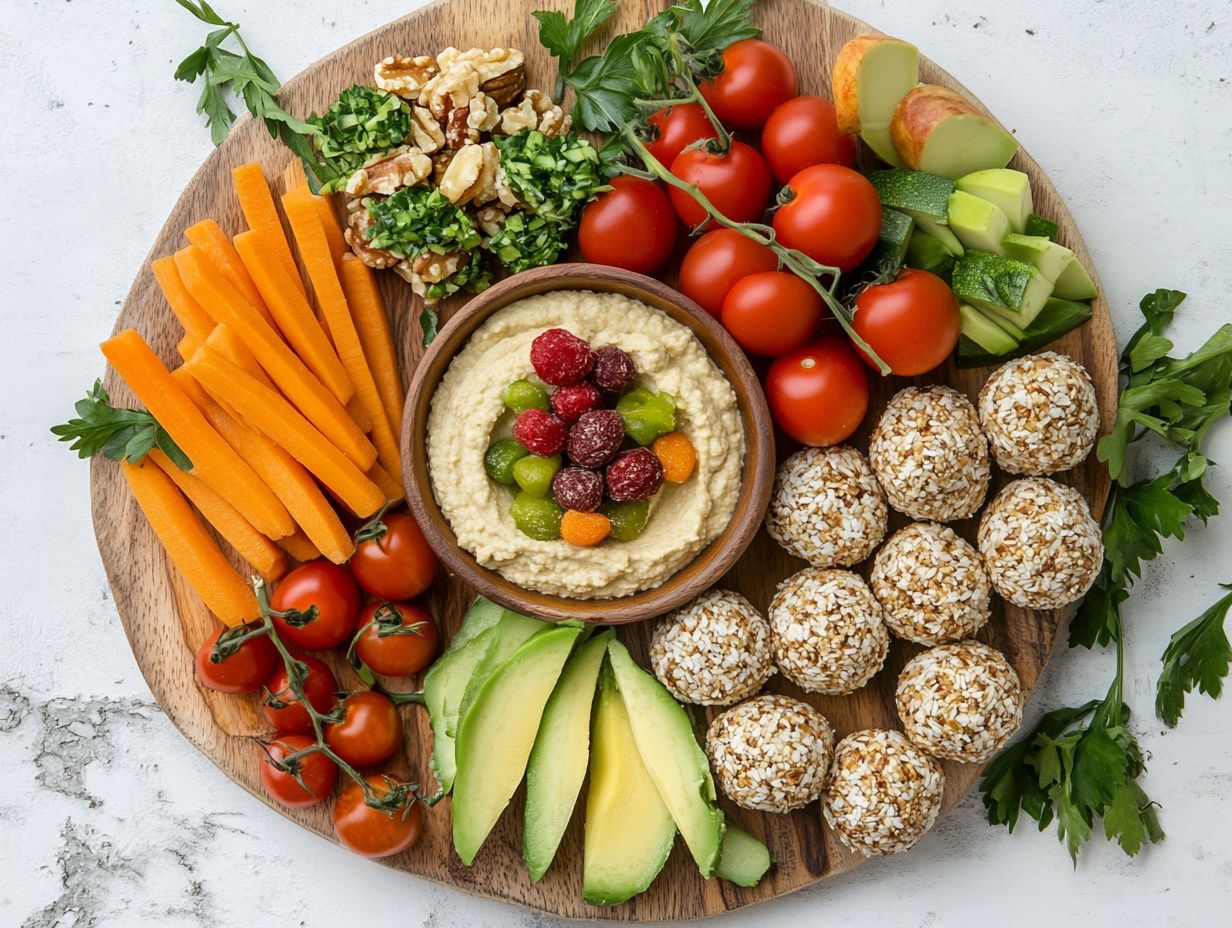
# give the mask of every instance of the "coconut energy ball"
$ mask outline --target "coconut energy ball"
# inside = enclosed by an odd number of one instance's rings
[[[725,711],[710,724],[706,738],[706,750],[722,791],[742,808],[779,813],[795,810],[818,798],[826,784],[833,755],[834,732],[827,719],[807,703],[781,695],[762,695]]]
[[[767,532],[791,554],[807,561],[814,567],[844,567],[856,564],[869,556],[885,535],[887,520],[885,496],[867,461],[859,451],[845,445],[823,448],[805,448],[786,459],[778,470],[766,519]]]
[[[869,454],[871,465],[892,507],[913,518],[943,522],[967,518],[975,514],[985,498],[990,476],[988,445],[971,402],[961,393],[944,385],[904,388],[892,397],[871,436]]]
[[[1078,491],[1043,476],[1012,481],[993,500],[982,515],[977,543],[994,588],[1009,602],[1033,609],[1056,609],[1080,599],[1092,585],[1101,567],[1103,548],[1100,528],[1092,517],[1086,501]]]
[[[683,702],[705,705],[729,705],[757,693],[775,670],[771,653],[771,632],[766,620],[741,594],[716,588],[706,592],[691,602],[660,619],[653,633],[650,656],[653,672],[675,698]]]
[[[785,676],[806,691],[835,695],[849,694],[865,685],[883,665],[888,650],[889,636],[879,604],[861,577],[849,571],[830,569],[807,568],[781,581],[768,611],[775,664]]]
[[[934,522],[917,522],[902,528],[891,537],[876,555],[870,578],[872,592],[882,606],[885,621],[891,631],[900,638],[927,645],[934,645],[970,637],[988,621],[991,605],[991,585],[977,550],[951,529]]]
[[[906,735],[915,745],[932,756],[965,762],[985,761],[1007,743],[1021,723],[1022,695],[1018,676],[1003,654],[994,648],[972,639],[929,649],[912,658],[901,672],[896,691],[896,705]]]
[[[1094,446],[1099,426],[1099,413],[1096,394],[1090,376],[1084,367],[1067,356],[1046,352],[1012,360],[996,370],[981,390],[977,403],[979,417],[997,464],[1005,471],[1016,474],[1043,475],[1071,468],[1085,459]]]
[[[934,825],[940,810],[944,785],[944,776],[939,764],[916,747],[899,731],[871,729],[848,734],[836,747],[830,785],[822,803],[825,819],[847,847],[866,856],[888,855],[911,848]]]

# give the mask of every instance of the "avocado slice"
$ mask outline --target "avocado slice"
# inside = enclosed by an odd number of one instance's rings
[[[545,708],[527,768],[523,858],[533,881],[538,881],[550,867],[569,822],[586,773],[589,754],[592,706],[607,647],[615,633],[609,630],[580,646],[567,663]]]
[[[1032,264],[1045,277],[1054,283],[1074,258],[1074,253],[1067,248],[1043,236],[1033,236],[1011,232],[1005,236],[1003,243],[1003,253],[1008,256]]]
[[[458,707],[457,720],[464,719],[479,692],[493,671],[502,664],[527,640],[540,631],[551,626],[539,620],[533,619],[508,610],[503,610],[501,619],[495,627],[487,649],[478,663],[474,666]],[[450,730],[455,734],[458,728],[456,723]]]
[[[688,714],[656,678],[638,666],[620,641],[611,641],[608,653],[615,679],[627,709],[639,753],[659,793],[677,825],[703,877],[710,878],[718,859],[724,827],[724,816],[717,806],[715,789],[707,758],[695,737]]]
[[[1007,217],[1011,231],[1021,233],[1025,231],[1027,221],[1033,210],[1033,197],[1028,176],[1024,172],[1006,168],[989,168],[964,175],[955,181],[958,190],[978,197],[998,207]]]
[[[609,666],[604,666],[594,720],[584,839],[583,896],[592,905],[611,905],[625,901],[649,887],[668,859],[675,841],[676,825],[640,756],[626,707]]]
[[[546,704],[582,629],[570,626],[547,627],[527,640],[484,681],[468,712],[461,718],[456,743],[457,769],[452,806],[454,848],[464,864],[469,867],[522,780]]]
[[[998,356],[1010,353],[1018,346],[1018,341],[995,322],[968,304],[963,304],[959,307],[962,335],[973,342],[990,355]]]
[[[772,864],[772,858],[766,845],[742,828],[728,820],[722,843],[719,861],[715,870],[716,876],[743,887],[755,887],[768,871]]]
[[[956,259],[937,238],[917,228],[910,238],[904,260],[906,266],[928,271],[949,282]]]
[[[1004,212],[991,202],[961,190],[956,190],[948,199],[948,224],[965,248],[996,254],[1002,254],[1002,241],[1010,231],[1010,223]]]
[[[1092,299],[1097,296],[1097,290],[1090,275],[1075,254],[1069,263],[1057,278],[1055,282],[1053,292],[1055,296],[1061,299],[1078,301]]]
[[[960,368],[971,368],[992,365],[1033,352],[1039,349],[1089,320],[1093,314],[1089,304],[1053,298],[1049,298],[1036,318],[1024,332],[1016,347],[1007,353],[989,351],[966,334],[966,328],[958,343],[956,364]]]

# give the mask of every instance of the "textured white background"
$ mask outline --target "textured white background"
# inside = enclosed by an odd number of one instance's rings
[[[10,193],[0,230],[0,590],[0,926],[189,926],[399,924],[414,926],[543,925],[548,920],[391,873],[310,836],[242,792],[179,737],[151,700],[117,621],[88,520],[87,469],[46,433],[103,368],[97,347],[164,217],[210,146],[193,110],[196,90],[170,80],[174,63],[198,43],[203,29],[169,0],[6,0],[0,34],[1,161]],[[1227,2],[1040,0],[1035,2],[843,0],[845,9],[918,44],[982,98],[1032,151],[1070,204],[1103,276],[1122,340],[1136,324],[1135,304],[1143,292],[1163,285],[1189,291],[1175,337],[1189,347],[1228,318],[1232,276],[1232,11]],[[992,830],[971,796],[911,853],[728,919],[725,924],[875,926],[1081,923],[1087,925],[1232,925],[1232,706],[1197,699],[1175,733],[1162,730],[1149,708],[1165,636],[1216,597],[1216,581],[1232,581],[1232,517],[1224,516],[1152,565],[1128,609],[1130,673],[1126,691],[1151,762],[1144,786],[1161,804],[1168,841],[1131,862],[1097,838],[1075,872],[1053,836]],[[223,13],[242,22],[249,41],[284,77],[417,4],[404,0],[218,0]],[[1027,713],[1104,693],[1112,655],[1060,650]],[[1220,468],[1212,484],[1232,510],[1232,471]],[[1216,434],[1211,455],[1232,461],[1232,434]]]

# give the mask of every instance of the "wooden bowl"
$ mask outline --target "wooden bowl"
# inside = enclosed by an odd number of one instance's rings
[[[741,350],[719,324],[702,308],[665,284],[644,275],[605,266],[576,263],[537,268],[503,280],[470,301],[447,322],[415,368],[408,395],[402,433],[402,457],[408,502],[429,542],[448,569],[481,594],[520,613],[551,620],[576,619],[605,624],[624,624],[660,615],[692,599],[716,583],[736,562],[760,528],[769,499],[775,467],[774,437],[767,406],[757,377]],[[526,590],[478,563],[469,552],[461,548],[433,493],[427,462],[427,423],[433,395],[450,363],[474,331],[494,313],[525,297],[556,290],[583,290],[618,293],[650,305],[691,330],[732,385],[746,436],[746,451],[737,506],[727,528],[691,562],[656,588],[619,598],[572,599]]]

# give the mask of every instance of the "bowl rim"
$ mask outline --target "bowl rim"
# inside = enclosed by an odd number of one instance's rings
[[[506,278],[471,299],[444,324],[415,367],[406,397],[400,442],[407,502],[430,545],[451,573],[489,599],[517,612],[552,621],[572,619],[604,624],[625,624],[661,615],[685,603],[716,584],[739,559],[760,529],[770,497],[775,467],[775,436],[759,378],[742,350],[714,317],[686,296],[655,278],[618,268],[584,263],[563,263],[529,270]],[[477,328],[498,311],[523,298],[557,290],[585,290],[620,293],[656,308],[690,329],[733,388],[746,438],[738,501],[727,527],[686,565],[653,588],[616,598],[570,599],[520,587],[480,563],[461,546],[435,498],[427,461],[427,422],[433,395],[451,362]]]

